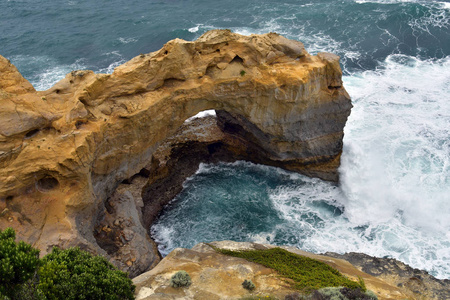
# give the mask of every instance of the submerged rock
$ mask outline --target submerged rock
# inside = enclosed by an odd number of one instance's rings
[[[342,85],[339,57],[322,52],[315,56],[308,55],[301,42],[289,40],[275,33],[260,35],[242,36],[226,30],[213,30],[192,42],[176,39],[167,43],[161,50],[136,57],[115,69],[112,74],[96,74],[91,71],[73,71],[47,91],[37,92],[5,58],[0,58],[0,227],[13,227],[19,237],[39,248],[43,256],[54,246],[66,247],[77,246],[107,256],[122,268],[136,274],[155,265],[159,260],[159,255],[147,232],[148,225],[161,208],[179,189],[179,182],[195,170],[199,162],[205,160],[231,160],[242,159],[277,166],[311,176],[337,181],[337,170],[342,149],[343,129],[351,108],[351,100]],[[209,108],[217,111],[217,136],[207,141],[180,139],[168,146],[167,142],[189,117]],[[119,184],[133,184],[136,180],[140,182],[128,193]],[[181,160],[183,168],[175,168]]]

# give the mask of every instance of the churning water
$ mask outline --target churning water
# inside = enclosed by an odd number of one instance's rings
[[[159,49],[166,41],[178,37],[192,41],[209,29],[228,28],[240,34],[262,33],[273,31],[303,42],[310,53],[329,51],[340,55],[344,76],[344,84],[352,98],[354,107],[346,126],[339,186],[274,168],[242,162],[230,164],[202,165],[196,175],[186,181],[184,190],[167,208],[151,230],[163,254],[176,247],[189,247],[200,241],[231,239],[294,245],[309,251],[362,252],[372,255],[398,258],[414,267],[423,269],[440,278],[450,278],[450,1],[410,0],[288,0],[212,1],[192,0],[125,1],[115,0],[86,1],[72,0],[55,2],[47,0],[5,0],[0,2],[0,54],[10,59],[38,90],[45,90],[73,69],[91,69],[98,72],[112,72],[114,67],[137,55]]]

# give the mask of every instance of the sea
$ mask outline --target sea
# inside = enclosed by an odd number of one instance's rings
[[[174,37],[193,41],[208,30],[225,28],[244,35],[274,32],[302,42],[311,54],[324,51],[340,55],[344,84],[352,99],[354,107],[346,124],[339,185],[271,167],[240,161],[234,163],[202,164],[196,174],[185,181],[183,191],[168,205],[151,229],[152,236],[159,244],[159,249],[164,256],[176,247],[191,247],[197,243],[218,240],[251,241],[281,245],[292,245],[311,252],[362,252],[373,256],[395,258],[442,279],[450,279],[450,1],[416,0],[226,0],[216,1],[194,0],[56,0],[0,0],[0,54],[11,60],[37,90],[46,90],[72,70],[87,69],[102,73],[112,73],[115,67],[140,54],[157,50]]]

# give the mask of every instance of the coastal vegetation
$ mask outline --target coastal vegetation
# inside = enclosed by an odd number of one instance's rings
[[[38,289],[42,291],[47,297],[47,299],[65,299],[69,300],[84,299],[134,299],[134,292],[135,288],[125,272],[120,271],[110,263],[103,256],[93,256],[89,253],[78,248],[70,248],[66,250],[62,250],[58,248],[53,248],[53,251],[42,259],[42,265],[39,269],[39,282]]]
[[[303,292],[311,292],[326,287],[346,287],[352,289],[358,289],[365,291],[366,289],[363,281],[357,282],[351,280],[342,275],[339,271],[322,262],[306,257],[295,254],[280,248],[275,248],[264,250],[247,250],[237,251],[215,248],[216,251],[226,255],[242,258],[252,262],[258,263],[274,270],[291,285],[296,289]]]
[[[243,281],[242,286],[246,289],[250,291],[255,289],[255,287],[254,283],[250,280],[244,280],[244,283]]]
[[[26,282],[31,279],[37,268],[39,263],[39,250],[35,249],[28,244],[22,241],[18,243],[15,242],[15,231],[11,228],[6,228],[3,232],[0,230],[0,300],[11,298],[13,299],[15,294],[19,291],[22,285]]]
[[[191,280],[190,276],[187,272],[182,270],[183,271],[179,271],[172,276],[170,280],[170,286],[177,288],[180,287],[189,287],[187,286],[191,285]]]
[[[23,300],[34,299],[46,300],[61,299],[71,300],[78,299],[104,299],[117,300],[134,299],[134,286],[126,273],[119,270],[101,256],[93,256],[89,253],[78,248],[71,248],[64,250],[55,247],[51,252],[39,260],[39,250],[35,249],[30,245],[22,241],[18,243],[15,242],[15,233],[12,228],[8,228],[0,233],[0,300],[12,300],[19,299]]]

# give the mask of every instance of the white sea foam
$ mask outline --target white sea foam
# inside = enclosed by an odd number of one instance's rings
[[[104,68],[98,70],[98,73],[104,73],[109,74],[113,73],[115,68],[126,62],[126,60],[124,59],[120,59],[110,64],[108,67]]]
[[[429,5],[435,6],[437,3],[439,7],[443,9],[450,9],[450,3],[448,2],[431,1],[427,0],[354,0],[355,3],[360,4],[370,3],[379,4],[387,4],[408,3],[415,3],[420,4],[426,6],[431,6]]]
[[[41,91],[46,90],[53,86],[57,82],[64,78],[69,72],[76,70],[81,70],[86,69],[86,65],[83,59],[80,59],[71,64],[61,64],[56,60],[46,56],[36,56],[19,55],[11,57],[12,63],[17,67],[22,74],[26,75],[26,77],[34,87],[36,90]],[[114,70],[114,68],[126,62],[126,61],[118,51],[108,52],[102,55],[109,57],[114,57],[114,62],[108,66],[94,71],[98,73],[106,73],[111,74]],[[33,73],[29,74],[31,69]]]
[[[193,33],[198,32],[200,26],[204,25],[202,24],[197,24],[197,25],[188,29],[189,32]]]
[[[216,116],[216,114],[215,110],[204,110],[206,111],[202,111],[191,117],[185,120],[185,124],[186,123],[192,122],[194,119],[203,118],[209,116]]]
[[[355,0],[355,3],[361,4],[368,3],[385,4],[389,4],[404,3],[409,2],[416,3],[420,1],[414,0]]]
[[[137,42],[139,40],[136,38],[127,38],[119,37],[118,39],[120,43],[125,44]]]
[[[153,238],[156,243],[158,243],[158,248],[160,252],[164,255],[167,255],[170,251],[176,247],[175,243],[177,242],[176,240],[172,238],[172,236],[174,232],[174,228],[166,226],[159,224],[155,224],[151,229],[151,233]]]
[[[428,3],[425,5],[431,6],[433,9],[424,13],[423,15],[417,18],[411,19],[409,20],[408,25],[415,31],[423,32],[427,33],[431,35],[430,28],[436,27],[448,29],[450,28],[450,19],[448,16],[448,12],[446,9],[442,9],[442,3]],[[446,3],[448,8],[450,7],[450,3]],[[416,33],[413,35],[418,36],[418,34]]]
[[[349,252],[362,252],[379,257],[388,256],[402,260],[413,266],[428,270],[444,279],[449,270],[448,260],[449,256],[450,242],[443,237],[429,233],[405,224],[399,216],[390,219],[384,222],[370,223],[365,221],[361,224],[347,219],[346,214],[336,216],[329,207],[325,209],[315,205],[315,200],[309,199],[307,195],[323,195],[322,191],[313,191],[298,187],[276,191],[271,197],[275,207],[280,213],[286,223],[279,226],[271,233],[266,233],[261,236],[271,237],[269,242],[276,243],[275,236],[281,232],[292,237],[288,240],[283,242],[314,252],[323,252],[330,251],[342,253]],[[329,190],[330,198],[342,199],[337,191]],[[370,207],[363,215],[370,217]],[[250,238],[258,242],[261,238],[256,239],[251,235]],[[322,189],[326,189],[327,185],[322,183]]]
[[[441,6],[441,8],[446,9],[450,9],[450,2],[438,2]]]
[[[422,61],[416,58],[403,55],[391,55],[386,60],[382,68],[376,71],[370,71],[344,79],[347,89],[354,100],[354,108],[345,128],[344,149],[341,166],[341,180],[344,193],[345,216],[355,225],[369,224],[376,243],[371,243],[363,251],[367,253],[388,255],[399,258],[416,267],[434,271],[438,277],[445,278],[450,274],[450,243],[446,236],[450,231],[450,143],[450,103],[447,98],[450,93],[450,57],[437,61]]]
[[[282,21],[291,18],[284,16],[277,18],[271,18],[263,22],[258,28],[244,27],[230,27],[230,30],[236,33],[247,36],[254,34],[264,34],[270,32],[275,32],[284,36],[298,40],[304,43],[308,51],[312,54],[325,51],[325,52],[338,53],[342,48],[342,43],[337,41],[327,34],[321,31],[315,32],[311,32],[307,29],[309,25],[306,21],[306,23],[292,21],[292,25],[287,31],[285,25],[282,25]],[[202,33],[209,30],[218,29],[218,27],[202,24],[197,24],[196,26],[188,29],[190,32],[197,33]],[[345,53],[343,59],[356,59],[360,56],[359,52],[350,50]],[[194,39],[199,38],[196,35]]]
[[[35,72],[27,76],[27,78],[37,91],[46,90],[65,77],[66,74],[74,70],[85,69],[84,61],[81,59],[72,64],[61,64],[49,57],[45,56],[35,56],[33,57],[25,55],[18,55],[11,58],[12,63],[17,67],[22,74],[27,74],[31,69]],[[39,73],[35,73],[37,69]]]

